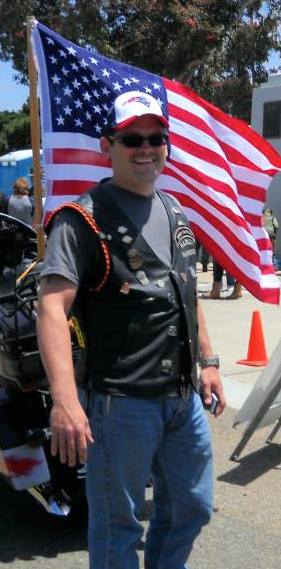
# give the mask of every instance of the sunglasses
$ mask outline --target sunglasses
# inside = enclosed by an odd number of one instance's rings
[[[117,141],[124,145],[127,148],[140,148],[146,140],[151,147],[158,147],[163,146],[168,144],[168,139],[169,139],[167,134],[159,133],[153,133],[146,137],[140,134],[136,133],[129,133],[122,136],[108,137],[112,142]]]

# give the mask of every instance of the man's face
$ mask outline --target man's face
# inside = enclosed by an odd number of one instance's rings
[[[150,116],[143,116],[138,119],[132,124],[114,133],[110,140],[106,138],[101,139],[101,147],[103,152],[111,161],[113,172],[113,177],[116,184],[136,192],[145,194],[150,193],[153,189],[155,181],[163,169],[167,156],[167,145],[163,143],[159,146],[151,146],[148,140],[143,141],[141,146],[132,148],[126,147],[122,140],[123,137],[129,134],[138,134],[144,137],[148,137],[155,134],[166,134],[166,130],[157,118]]]

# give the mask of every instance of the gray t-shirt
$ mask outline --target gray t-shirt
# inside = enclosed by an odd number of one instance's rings
[[[56,274],[66,278],[75,284],[79,284],[88,275],[100,258],[100,249],[93,233],[80,215],[69,209],[65,209],[56,215],[50,235],[41,273],[41,277]],[[109,194],[111,198],[138,230],[161,261],[167,266],[171,267],[171,235],[168,215],[161,199],[156,192],[148,197],[141,196],[107,182],[103,187]]]
[[[9,197],[7,210],[8,214],[20,220],[28,225],[32,225],[32,214],[33,206],[28,196],[26,195],[13,195]]]

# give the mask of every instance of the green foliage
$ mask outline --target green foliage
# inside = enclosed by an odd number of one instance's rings
[[[97,0],[93,2],[81,0],[0,0],[1,25],[0,38],[0,59],[12,59],[20,80],[26,81],[26,14],[33,15],[42,22],[76,43],[94,46],[103,54],[149,70],[158,74],[190,83],[197,92],[233,115],[249,120],[252,87],[267,79],[265,64],[272,49],[280,50],[280,0],[212,0]]]
[[[192,80],[192,87],[203,96],[230,114],[250,122],[252,91],[254,87],[267,80],[268,73],[265,66],[271,50],[281,51],[281,47],[278,26],[280,19],[278,9],[278,2],[267,1],[267,14],[264,10],[263,2],[259,0],[243,2],[239,18],[228,30],[219,49],[213,50],[203,64],[197,68]]]
[[[9,111],[0,112],[0,155],[10,151],[23,148],[27,148],[31,146],[31,135],[29,109],[26,103],[19,112],[7,112]]]

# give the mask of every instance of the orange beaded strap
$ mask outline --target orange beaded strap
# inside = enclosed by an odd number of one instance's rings
[[[82,216],[85,221],[99,238],[99,242],[102,249],[104,255],[105,267],[105,272],[103,277],[101,281],[97,286],[90,289],[96,292],[98,292],[103,288],[106,283],[110,273],[111,265],[111,259],[109,249],[104,236],[90,212],[89,212],[82,206],[76,202],[68,202],[70,203],[63,204],[54,210],[49,217],[47,221],[47,227],[53,219],[54,215],[63,209],[68,208],[78,212]]]

